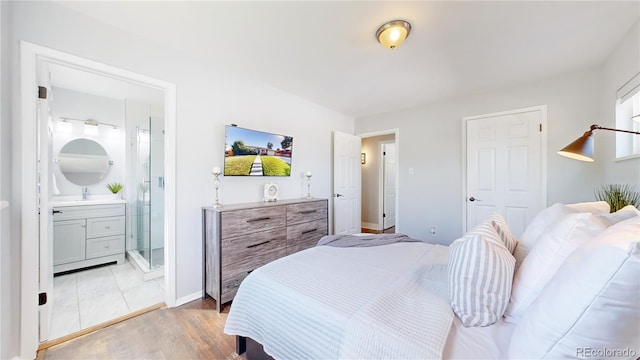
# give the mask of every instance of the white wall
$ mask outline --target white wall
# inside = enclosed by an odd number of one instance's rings
[[[11,214],[16,212],[14,204],[11,204],[10,209],[0,210],[0,359],[6,359],[17,353],[19,345],[18,333],[19,321],[19,291],[20,287],[19,276],[20,263],[13,260],[20,256],[20,245],[12,231],[15,227],[11,221]],[[11,106],[11,59],[9,50],[10,30],[9,11],[7,2],[1,1],[0,6],[0,139],[0,200],[10,200],[12,189],[11,163],[12,145]]]
[[[113,162],[104,178],[95,184],[87,186],[89,195],[106,195],[112,193],[107,189],[106,184],[116,182],[124,184],[126,179],[125,142],[125,101],[121,99],[115,99],[83,93],[62,88],[52,87],[51,111],[54,125],[54,130],[52,139],[54,160],[56,159],[62,147],[70,141],[81,138],[93,140],[100,144],[106,151],[109,157]],[[55,128],[61,118],[70,118],[83,120],[90,119],[118,126],[119,137],[112,137],[110,127],[100,125],[98,136],[84,134],[84,124],[77,121],[69,121],[72,125],[72,132],[68,133],[59,131]],[[74,184],[67,180],[61,172],[58,165],[53,167],[53,172],[60,195],[70,195],[81,196],[83,186]]]
[[[604,68],[604,113],[601,121],[597,123],[602,126],[615,128],[615,115],[616,91],[636,74],[640,73],[640,22],[636,22],[625,37],[607,59]],[[597,131],[594,136],[597,150],[602,154],[598,159],[604,166],[604,184],[627,184],[634,185],[640,192],[640,158],[630,159],[622,161],[612,161],[615,157],[615,133],[608,131]],[[640,135],[622,134],[631,137]]]
[[[576,139],[594,123],[602,120],[602,69],[593,69],[564,75],[534,83],[432,104],[403,111],[356,119],[356,133],[364,133],[387,129],[392,122],[402,134],[399,152],[399,201],[397,231],[407,234],[415,238],[447,244],[459,237],[462,231],[462,166],[461,119],[465,117],[546,104],[548,105],[548,203],[593,200],[593,188],[602,183],[602,162],[586,163],[571,160],[557,155],[556,151]],[[427,232],[433,225],[439,230],[434,238]],[[410,167],[414,168],[414,175],[407,174]]]
[[[314,197],[330,198],[332,177],[331,155],[332,129],[353,134],[353,119],[321,107],[295,96],[245,78],[211,62],[169,49],[124,32],[52,2],[12,2],[7,7],[12,13],[10,49],[13,66],[2,75],[13,75],[11,93],[19,94],[19,40],[24,40],[174,83],[177,87],[177,167],[176,192],[177,236],[177,275],[176,298],[192,298],[202,292],[202,263],[193,259],[201,259],[201,207],[212,203],[214,198],[211,169],[222,164],[224,143],[224,124],[235,123],[241,126],[291,135],[294,139],[293,175],[288,178],[222,178],[222,201],[227,204],[262,200],[262,185],[272,179],[280,184],[281,198],[298,198],[306,194],[302,173],[307,170],[314,172],[312,190]],[[13,200],[17,203],[14,221],[19,224],[20,194],[20,142],[12,145],[12,171],[14,175]],[[19,107],[19,95],[11,99],[14,110],[12,135],[16,138],[21,134]],[[19,253],[11,264],[11,279],[20,279]],[[11,293],[19,294],[19,283],[12,283]],[[19,321],[11,324],[11,332],[18,333]],[[12,313],[19,314],[18,306],[12,306]],[[21,238],[17,227],[14,239]],[[225,56],[224,49],[220,49],[220,58]]]

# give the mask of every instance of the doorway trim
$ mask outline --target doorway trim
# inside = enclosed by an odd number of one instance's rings
[[[396,167],[399,168],[400,160],[399,154],[400,152],[400,132],[398,128],[392,128],[394,129],[389,129],[370,132],[360,133],[354,134],[362,138],[366,138],[378,136],[383,135],[394,135],[394,141],[396,145]],[[396,197],[395,202],[396,214],[396,218],[395,223],[396,233],[401,231],[399,225],[400,221],[399,206],[399,202],[401,194],[400,189],[399,175],[399,171],[396,171]],[[384,230],[384,224],[381,220],[381,213],[380,211],[378,222]],[[380,207],[381,201],[379,198],[378,205]],[[378,190],[380,193],[380,188]]]
[[[384,151],[384,145],[389,144],[396,144],[395,139],[392,141],[382,141],[378,142],[379,159],[382,159],[379,170],[378,179],[379,186],[378,191],[378,206],[380,210],[378,214],[378,222],[381,226],[383,234],[385,229],[384,220],[384,209],[385,183],[384,179],[385,175],[385,156],[383,155]],[[398,187],[397,180],[397,164],[396,167],[396,191]],[[397,149],[396,151],[396,161],[397,159]],[[395,227],[396,220],[394,220],[394,225]],[[397,214],[397,207],[396,212]],[[397,193],[396,196],[397,199]]]
[[[37,70],[36,59],[40,58],[53,63],[57,63],[164,91],[165,123],[166,134],[165,139],[165,200],[164,223],[165,265],[165,303],[169,308],[176,305],[176,216],[175,212],[176,196],[176,85],[171,83],[42,46],[25,41],[20,41],[20,103],[21,173],[22,184],[21,193],[21,303],[20,358],[35,358],[39,342],[38,332],[39,320],[38,312],[39,268],[38,254],[39,244],[38,220],[37,141],[36,111],[37,85],[36,76]]]
[[[528,112],[540,111],[541,115],[540,122],[542,127],[541,132],[541,187],[540,201],[542,206],[545,207],[547,202],[547,120],[547,105],[540,105],[529,107],[510,110],[486,114],[464,117],[461,120],[462,126],[461,133],[462,139],[461,143],[462,149],[461,163],[462,185],[461,199],[462,203],[461,210],[462,208],[462,234],[466,233],[467,219],[467,128],[467,121],[499,116],[510,115]]]

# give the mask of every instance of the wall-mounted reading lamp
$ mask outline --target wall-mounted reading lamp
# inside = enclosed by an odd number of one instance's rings
[[[592,135],[594,130],[605,130],[629,133],[633,134],[640,135],[640,132],[603,127],[597,125],[591,125],[590,130],[586,132],[579,138],[559,151],[557,153],[563,156],[582,161],[593,162],[593,140]]]

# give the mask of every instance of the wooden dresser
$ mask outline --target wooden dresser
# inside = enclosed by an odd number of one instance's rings
[[[328,199],[297,199],[267,202],[227,205],[221,208],[203,207],[203,226],[204,284],[205,294],[215,298],[218,312],[223,304],[232,300],[242,280],[252,271],[259,267],[279,258],[314,246],[321,237],[328,234]]]

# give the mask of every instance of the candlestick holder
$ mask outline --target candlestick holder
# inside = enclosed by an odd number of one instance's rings
[[[311,179],[312,175],[310,173],[306,173],[308,174],[305,174],[307,187],[308,192],[306,198],[307,199],[313,199],[310,192]]]
[[[213,206],[215,208],[220,208],[224,205],[220,204],[219,197],[220,179],[221,171],[219,168],[215,168],[212,172],[214,178],[215,198],[216,196],[215,202]]]

